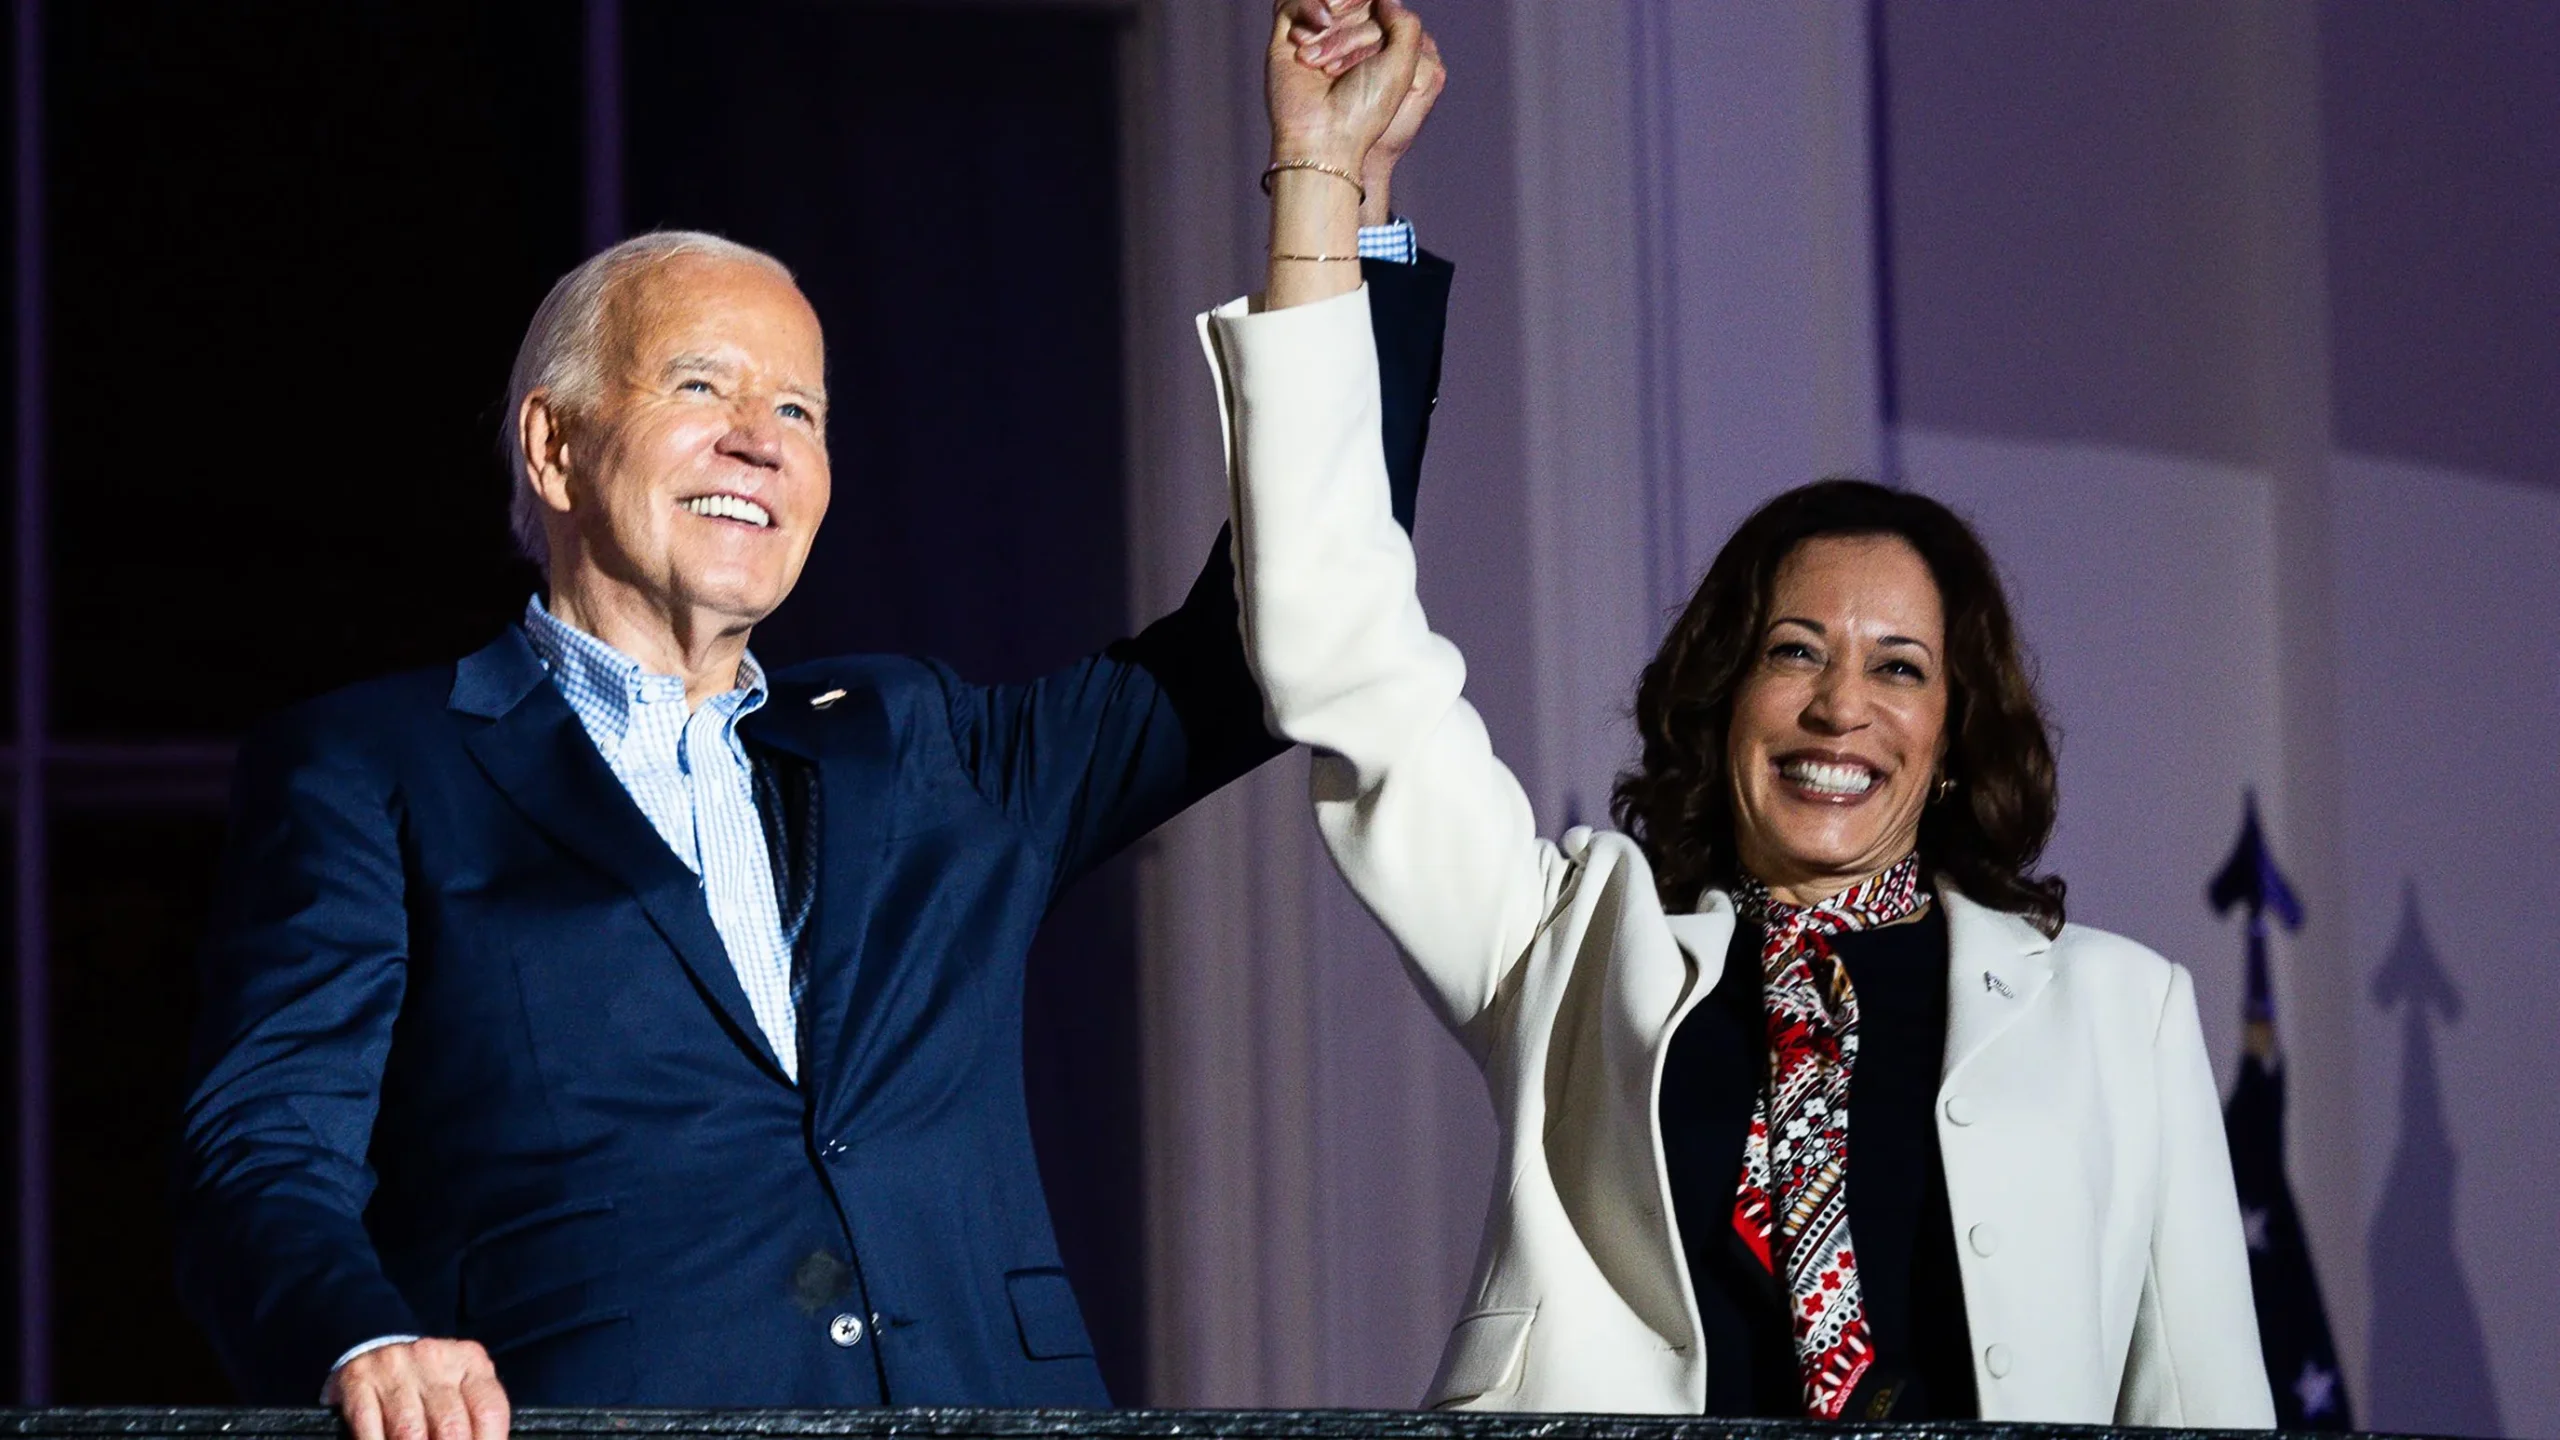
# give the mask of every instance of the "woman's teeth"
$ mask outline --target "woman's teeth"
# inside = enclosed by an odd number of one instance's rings
[[[1780,773],[1784,778],[1806,789],[1825,794],[1848,795],[1865,794],[1877,780],[1874,772],[1860,765],[1797,760],[1781,764]]]
[[[770,527],[773,522],[769,511],[754,502],[738,497],[724,494],[695,497],[680,502],[680,506],[689,512],[701,516],[741,521],[761,527]]]

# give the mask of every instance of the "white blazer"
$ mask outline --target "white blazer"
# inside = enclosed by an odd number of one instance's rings
[[[1276,733],[1313,747],[1315,813],[1336,865],[1401,947],[1413,980],[1484,1069],[1501,1128],[1499,1177],[1472,1283],[1427,1400],[1484,1409],[1700,1413],[1707,1358],[1664,1167],[1657,1099],[1669,1037],[1721,976],[1736,914],[1727,895],[1710,891],[1694,914],[1666,914],[1644,856],[1627,836],[1578,828],[1549,843],[1463,692],[1460,653],[1428,626],[1416,595],[1414,551],[1389,512],[1365,291],[1264,315],[1234,303],[1200,320],[1228,427],[1243,635]],[[2147,949],[2108,933],[2070,925],[2056,938],[1942,887],[1951,950],[1949,1034],[1936,1111],[1983,1417],[1998,1420],[2244,1427],[2273,1425],[2227,1151],[2188,975]]]

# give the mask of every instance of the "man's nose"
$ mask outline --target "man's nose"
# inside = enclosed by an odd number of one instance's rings
[[[722,455],[760,468],[779,469],[783,462],[783,447],[779,424],[772,416],[755,413],[739,414],[717,447]]]

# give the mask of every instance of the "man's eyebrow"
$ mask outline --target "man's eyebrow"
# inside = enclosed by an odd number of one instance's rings
[[[687,353],[671,357],[662,368],[662,373],[668,375],[690,372],[707,372],[719,374],[733,373],[734,367],[728,363],[707,355]]]
[[[813,401],[822,409],[828,407],[828,397],[824,387],[814,387],[795,384],[786,384],[779,387],[782,393],[791,394]]]

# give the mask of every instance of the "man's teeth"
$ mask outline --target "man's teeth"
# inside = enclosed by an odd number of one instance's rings
[[[1863,766],[1799,760],[1788,762],[1781,766],[1781,774],[1794,783],[1818,792],[1849,795],[1866,793],[1876,781],[1875,773]]]
[[[707,495],[681,501],[681,507],[696,515],[742,521],[761,527],[770,527],[773,522],[769,511],[754,502],[732,495]]]

